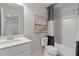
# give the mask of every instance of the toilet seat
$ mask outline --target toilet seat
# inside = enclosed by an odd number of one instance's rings
[[[54,53],[58,52],[58,49],[56,47],[49,45],[45,47],[47,51],[47,52]]]

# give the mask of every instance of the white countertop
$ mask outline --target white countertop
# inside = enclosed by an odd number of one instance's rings
[[[7,41],[2,42],[1,40],[0,42],[0,49],[1,49],[13,46],[19,45],[20,44],[29,43],[33,40],[31,40],[25,37],[19,37],[21,38],[16,38],[13,40],[11,41],[10,39],[7,43]]]

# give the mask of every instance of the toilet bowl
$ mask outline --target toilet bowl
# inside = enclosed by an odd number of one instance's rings
[[[44,55],[47,56],[56,56],[58,53],[58,49],[56,47],[49,45],[45,47],[44,50]]]
[[[58,54],[58,50],[55,46],[49,45],[48,44],[48,38],[42,38],[41,41],[42,43],[42,47],[44,47],[44,55],[47,56],[56,56]]]

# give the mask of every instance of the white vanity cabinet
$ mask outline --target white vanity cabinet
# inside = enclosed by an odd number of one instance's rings
[[[23,44],[22,44],[12,47],[12,54],[15,56],[26,56],[30,55],[30,49],[31,43],[25,43]]]
[[[0,56],[9,56],[9,48],[3,48],[5,49],[0,49]]]
[[[0,56],[30,56],[30,49],[31,43],[29,41],[29,43],[17,44],[19,45],[9,47],[7,48],[0,49]]]

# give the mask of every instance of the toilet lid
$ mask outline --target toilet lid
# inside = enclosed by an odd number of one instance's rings
[[[55,47],[50,45],[48,46],[46,46],[46,50],[56,52],[59,50]]]

